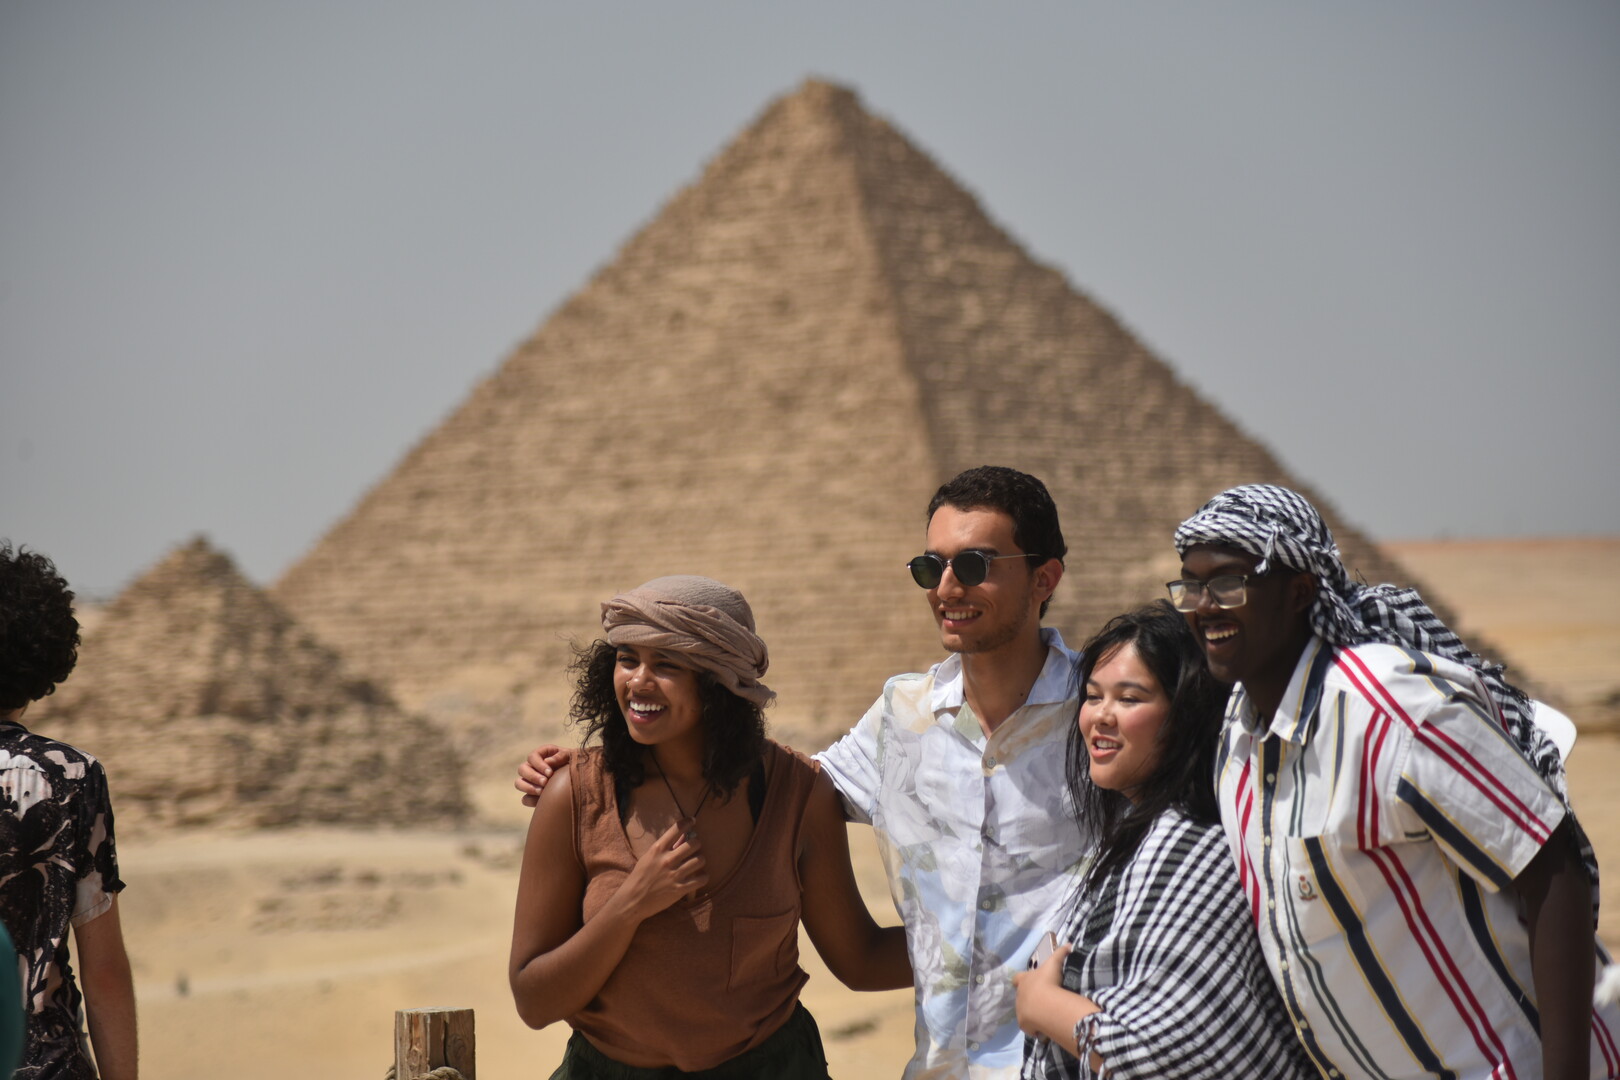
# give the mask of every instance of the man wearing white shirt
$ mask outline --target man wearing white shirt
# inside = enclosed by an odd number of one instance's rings
[[[842,793],[851,819],[873,825],[908,940],[917,996],[916,1048],[905,1079],[1001,1080],[1017,1076],[1023,1051],[1010,976],[1024,969],[1039,936],[1056,924],[1090,840],[1076,825],[1064,783],[1064,757],[1077,709],[1073,653],[1040,620],[1063,572],[1064,545],[1054,503],[1039,479],[1010,469],[985,466],[964,472],[941,487],[929,505],[926,552],[909,563],[951,655],[926,672],[896,676],[853,730],[817,757]]]
[[[1558,751],[1534,723],[1534,704],[1459,641],[1409,588],[1356,586],[1316,509],[1294,492],[1264,484],[1223,491],[1176,531],[1183,576],[1168,589],[1202,643],[1212,674],[1235,685],[1217,765],[1217,797],[1268,964],[1302,1045],[1326,1077],[1586,1078],[1620,1076],[1620,1010],[1593,1006],[1594,966],[1603,956],[1594,936],[1595,861],[1569,808]]]

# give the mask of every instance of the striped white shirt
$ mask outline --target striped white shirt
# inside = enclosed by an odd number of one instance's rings
[[[1199,825],[1173,810],[1160,815],[1130,860],[1089,891],[1069,919],[1063,938],[1074,947],[1064,962],[1063,986],[1088,997],[1101,1008],[1080,1022],[1085,1042],[1104,1060],[1103,1076],[1120,1080],[1230,1080],[1236,1078],[1303,1080],[1317,1076],[1298,1045],[1268,974],[1220,825]],[[1063,1080],[1092,1075],[1089,1066],[1043,1037],[1027,1042],[1024,1080]]]
[[[1431,655],[1376,643],[1338,650],[1315,637],[1301,656],[1276,715],[1262,719],[1240,684],[1232,696],[1217,774],[1220,809],[1269,966],[1300,1039],[1324,1076],[1391,1078],[1437,1076],[1531,1080],[1541,1074],[1541,1050],[1527,935],[1512,883],[1567,813],[1563,804],[1506,736],[1484,688],[1470,669]],[[1594,1011],[1590,1076],[1620,1077],[1620,1015],[1613,1006]]]
[[[1073,673],[1076,658],[1054,629],[1043,629],[1047,662],[1024,704],[987,737],[965,701],[960,657],[953,655],[926,673],[897,676],[853,730],[817,757],[842,794],[851,819],[873,825],[898,911],[905,924],[916,989],[916,1052],[905,1069],[904,1080],[1016,1080],[1024,1041],[1016,1021],[1012,973],[1024,970],[1038,938],[1057,921],[1091,840],[1075,823],[1064,778],[1065,747],[1079,707]]]

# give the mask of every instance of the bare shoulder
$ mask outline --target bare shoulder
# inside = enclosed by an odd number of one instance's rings
[[[842,801],[837,789],[830,776],[824,771],[817,768],[812,779],[812,785],[808,801],[808,812],[813,818],[827,815],[841,826],[844,822]]]
[[[817,770],[810,780],[803,811],[800,856],[825,857],[847,852],[846,818],[842,799],[830,776],[821,770]],[[848,855],[843,853],[842,858],[847,863]]]
[[[556,768],[549,781],[539,795],[531,815],[531,832],[537,830],[572,830],[575,770],[568,765],[563,765]]]
[[[571,763],[564,763],[557,766],[540,795],[536,810],[551,804],[563,803],[571,800],[576,772]]]

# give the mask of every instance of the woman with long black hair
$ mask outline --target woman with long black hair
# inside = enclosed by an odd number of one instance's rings
[[[1077,722],[1069,743],[1067,777],[1077,813],[1097,830],[1099,842],[1056,950],[1032,971],[1016,977],[1019,1024],[1027,1035],[1023,1075],[1028,1080],[1098,1076],[1178,1079],[1243,1077],[1304,1078],[1316,1076],[1296,1041],[1264,962],[1249,909],[1219,819],[1212,781],[1227,687],[1210,676],[1199,645],[1179,613],[1162,601],[1114,618],[1083,648],[1077,674],[1082,690]]]

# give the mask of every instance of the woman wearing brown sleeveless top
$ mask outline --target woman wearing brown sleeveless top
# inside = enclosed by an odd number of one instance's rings
[[[797,997],[807,977],[798,965],[797,932],[800,919],[832,973],[854,990],[911,986],[903,927],[877,927],[859,896],[850,869],[843,813],[835,789],[808,759],[765,739],[762,706],[775,695],[760,682],[769,658],[741,594],[705,577],[658,578],[602,605],[605,636],[581,654],[570,719],[601,740],[555,774],[536,807],[524,852],[509,973],[519,1015],[536,1029],[562,1019],[576,1029],[554,1078],[826,1078],[819,1031]]]

